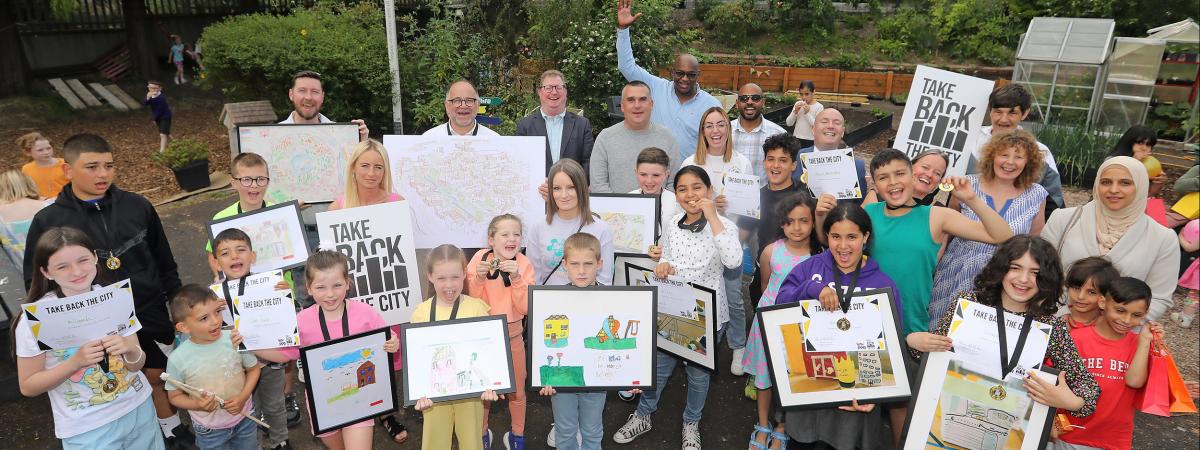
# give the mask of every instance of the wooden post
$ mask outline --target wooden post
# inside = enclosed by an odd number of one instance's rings
[[[840,88],[842,72],[840,69],[834,69],[834,82],[833,91],[836,93],[840,93]]]
[[[893,75],[894,75],[893,71],[888,71],[886,77],[884,97],[885,100],[892,98],[893,82]]]
[[[787,66],[784,70],[784,74],[781,89],[782,92],[786,92],[789,88],[791,82],[790,80],[791,68]]]
[[[742,66],[740,65],[733,65],[734,69],[733,78],[733,86],[729,89],[735,91],[738,89],[740,78],[740,73]]]

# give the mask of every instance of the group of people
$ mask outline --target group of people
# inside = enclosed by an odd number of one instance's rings
[[[830,308],[851,291],[890,288],[901,313],[901,334],[911,350],[910,374],[923,354],[952,349],[948,329],[955,301],[965,298],[1054,326],[1046,359],[1063,374],[1056,385],[1031,377],[1024,384],[1032,400],[1059,409],[1073,426],[1054,430],[1054,445],[1061,449],[1131,448],[1135,392],[1147,381],[1149,348],[1179,284],[1194,303],[1199,275],[1194,264],[1180,279],[1180,246],[1195,252],[1197,221],[1191,218],[1180,237],[1145,214],[1147,197],[1167,180],[1149,176],[1141,161],[1155,142],[1134,130],[1098,169],[1091,202],[1071,208],[1064,204],[1051,150],[1017,125],[1030,111],[1030,95],[1017,84],[999,88],[990,96],[988,140],[973,153],[971,175],[947,178],[948,157],[934,150],[912,157],[892,148],[855,163],[860,186],[872,188],[861,201],[813,195],[804,182],[800,153],[843,148],[844,119],[838,110],[813,101],[814,84],[805,82],[784,128],[763,117],[763,89],[751,83],[739,88],[734,119],[697,83],[700,67],[694,56],[678,55],[665,80],[636,65],[627,29],[638,20],[627,0],[618,4],[616,54],[627,83],[620,94],[624,120],[593,135],[589,120],[568,110],[566,78],[554,69],[540,75],[537,91],[541,107],[518,123],[517,135],[546,136],[545,217],[496,216],[485,230],[488,247],[472,253],[450,245],[433,245],[423,266],[433,294],[412,313],[413,323],[502,314],[507,319],[516,392],[505,395],[512,425],[499,439],[507,450],[525,448],[527,287],[534,285],[569,285],[582,289],[613,283],[613,230],[589,208],[589,193],[635,193],[659,197],[662,213],[657,244],[647,249],[657,277],[675,276],[716,291],[716,335],[733,351],[730,373],[747,377],[747,393],[757,404],[747,449],[879,448],[886,417],[897,446],[907,413],[905,405],[862,403],[816,410],[782,410],[776,404],[759,323],[746,320],[748,299],[758,308],[816,298]],[[85,294],[114,281],[130,278],[139,326],[71,349],[43,349],[26,314],[13,321],[20,391],[29,397],[49,393],[57,436],[65,448],[260,448],[257,419],[270,425],[265,437],[272,448],[291,448],[286,430],[301,420],[293,392],[297,346],[238,354],[239,332],[222,328],[223,298],[243,289],[256,257],[249,235],[235,228],[221,232],[207,245],[214,286],[183,285],[161,220],[145,197],[116,188],[112,149],[99,135],[78,134],[63,141],[60,160],[46,137],[32,134],[19,142],[32,160],[23,172],[0,175],[5,231],[23,222],[21,233],[6,235],[5,247],[24,273],[28,302]],[[327,248],[311,254],[302,271],[287,272],[275,287],[294,290],[300,282],[309,296],[297,317],[302,347],[387,326],[375,308],[350,298],[347,257]],[[662,392],[682,361],[687,388],[679,445],[686,450],[701,449],[701,422],[714,372],[659,351],[653,389],[618,392],[619,399],[638,403],[626,422],[612,434],[612,442],[629,443],[651,430]],[[489,408],[502,397],[486,390],[479,398],[415,404],[424,415],[421,443],[424,449],[490,449],[496,443],[488,424]],[[606,392],[559,392],[547,386],[537,393],[551,398],[554,421],[546,441],[560,449],[600,449]],[[387,153],[359,119],[360,140],[347,167],[345,188],[330,209],[350,208],[404,200],[393,188]],[[253,153],[241,153],[230,164],[238,200],[213,216],[219,219],[268,206],[264,196],[272,178],[266,160]],[[425,135],[474,136],[497,135],[475,120],[480,96],[465,79],[449,85],[445,101],[447,122],[430,128]],[[294,109],[282,123],[325,123],[321,74],[298,72],[287,94]],[[726,173],[754,174],[761,180],[759,219],[730,214],[722,185]],[[371,448],[374,420],[367,420],[316,436],[330,449]],[[399,416],[380,418],[388,436],[400,444],[410,437]],[[743,278],[744,247],[755,257],[754,275]],[[182,424],[176,410],[188,410],[192,429]],[[401,346],[394,334],[384,350],[395,353]],[[1195,167],[1180,182],[1197,177]]]

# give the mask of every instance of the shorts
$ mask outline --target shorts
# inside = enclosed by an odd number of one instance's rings
[[[160,134],[170,135],[172,121],[172,117],[165,117],[154,120],[157,126]]]
[[[183,70],[184,66],[184,62],[181,58],[181,60],[174,61],[174,63],[175,67],[179,70]]]
[[[137,336],[140,346],[144,352],[146,360],[143,367],[147,369],[165,369],[167,362],[167,356],[160,347],[158,342],[148,334],[139,333]]]
[[[86,449],[90,450],[97,449],[131,449],[164,450],[165,444],[157,420],[152,398],[146,398],[140,406],[120,417],[113,419],[97,428],[62,440],[62,449],[67,450]]]

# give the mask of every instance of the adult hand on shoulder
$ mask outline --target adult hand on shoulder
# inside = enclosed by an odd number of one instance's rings
[[[940,351],[951,351],[954,342],[949,337],[926,332],[915,332],[910,334],[906,338],[907,344],[912,348],[924,353],[928,353]]]
[[[363,119],[355,119],[350,122],[358,125],[358,130],[360,141],[366,141],[369,137],[369,132],[368,128]]]
[[[617,27],[623,30],[633,24],[636,20],[642,16],[642,13],[632,14],[632,0],[618,0],[617,19]]]

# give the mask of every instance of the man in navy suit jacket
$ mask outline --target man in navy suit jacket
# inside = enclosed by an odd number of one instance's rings
[[[540,106],[537,110],[518,121],[516,135],[521,136],[547,136],[546,150],[547,172],[552,164],[562,158],[573,159],[582,165],[587,174],[589,169],[589,162],[594,142],[594,138],[590,121],[584,117],[566,110],[567,100],[567,93],[563,74],[556,70],[548,70],[542,73],[537,90]]]

